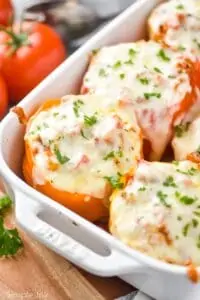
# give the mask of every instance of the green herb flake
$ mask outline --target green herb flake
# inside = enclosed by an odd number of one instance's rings
[[[137,54],[137,51],[132,48],[130,48],[128,54],[129,52],[129,56],[133,57],[134,56]]]
[[[180,170],[181,169],[176,169],[177,172],[185,175],[193,176],[197,174],[198,171],[199,170],[193,167],[192,167],[186,171]]]
[[[175,134],[175,136],[179,138],[183,136],[189,129],[190,124],[188,121],[187,123],[183,123],[175,126],[174,128]]]
[[[178,166],[179,165],[179,161],[173,160],[172,163],[173,165]]]
[[[0,199],[0,213],[2,213],[6,210],[10,208],[11,208],[12,205],[12,201],[8,195],[3,195]]]
[[[182,217],[181,216],[177,216],[177,220],[180,221],[182,221]]]
[[[141,187],[137,190],[140,192],[146,191],[146,187],[144,186]]]
[[[171,79],[175,79],[177,77],[174,75],[169,75],[168,78]]]
[[[107,161],[108,159],[116,157],[115,156],[115,152],[113,151],[109,152],[108,154],[104,156],[103,160]]]
[[[85,135],[83,130],[81,128],[80,134],[81,132],[81,135],[84,139],[88,140],[88,139]]]
[[[193,214],[198,217],[200,217],[200,212],[198,211],[194,211]]]
[[[159,99],[160,97],[161,99],[161,95],[162,94],[153,92],[151,93],[144,93],[144,95],[145,99],[149,100],[150,98],[155,97]]]
[[[121,67],[122,65],[121,61],[117,61],[113,66],[114,69],[117,69]]]
[[[95,115],[91,116],[89,116],[85,115],[84,118],[84,123],[85,125],[90,127],[91,126],[92,126],[97,123],[97,117]]]
[[[158,67],[154,67],[154,71],[158,73],[163,74],[163,73]]]
[[[200,234],[197,239],[197,245],[196,243],[197,248],[199,248],[200,250]]]
[[[121,150],[119,150],[115,153],[117,153],[117,156],[121,157],[119,158],[123,157],[123,151]]]
[[[59,115],[59,113],[58,112],[54,112],[53,115],[55,117]]]
[[[79,111],[80,107],[84,104],[82,100],[79,99],[73,103],[73,110],[76,117],[79,117]]]
[[[197,46],[200,50],[200,41],[199,43],[197,39],[194,39],[193,41]]]
[[[119,173],[115,176],[105,176],[104,179],[105,179],[110,183],[113,188],[118,189],[122,189],[124,187],[124,183],[121,181],[122,177],[123,176]]]
[[[124,64],[129,65],[133,65],[133,61],[132,60],[128,60],[124,62]]]
[[[125,74],[123,73],[122,73],[118,76],[120,76],[120,79],[124,79],[125,78]]]
[[[190,223],[188,223],[183,227],[182,232],[183,236],[185,236],[185,238],[188,234],[189,229],[190,227]]]
[[[157,52],[157,56],[161,59],[166,62],[169,62],[171,59],[168,57],[163,49],[160,49],[158,53]]]
[[[104,77],[108,76],[107,75],[106,72],[102,67],[99,71],[99,76]]]
[[[169,187],[177,187],[176,183],[174,182],[174,178],[172,176],[168,176],[164,182],[163,183],[164,186]]]
[[[182,4],[180,4],[176,6],[176,9],[181,10],[185,9],[184,8],[184,5]]]
[[[97,49],[93,49],[92,52],[93,55],[96,55],[99,51],[98,47]]]
[[[62,155],[60,151],[56,146],[54,149],[54,152],[59,163],[62,165],[69,161],[70,159],[66,156]]]
[[[197,227],[199,223],[198,220],[194,219],[192,219],[192,224],[195,229]]]
[[[36,128],[38,132],[39,131],[41,130],[41,126],[37,126]]]
[[[180,202],[186,205],[191,205],[198,200],[195,196],[195,198],[184,195],[185,196],[181,196],[179,199]]]
[[[180,45],[178,47],[179,52],[180,51],[185,51],[186,49],[184,46]]]
[[[0,256],[5,256],[3,257],[11,256],[15,255],[18,251],[19,249],[23,247],[23,243],[16,228],[12,229],[8,229],[5,227],[4,226],[2,217],[0,217]]]
[[[169,208],[171,208],[171,205],[166,202],[167,194],[165,194],[161,191],[158,191],[157,194],[157,196],[162,204],[166,207]]]
[[[143,78],[139,78],[139,81],[142,83],[140,84],[147,85],[149,84],[149,80],[145,77]]]

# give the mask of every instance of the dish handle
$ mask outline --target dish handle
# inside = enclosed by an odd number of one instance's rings
[[[71,237],[55,228],[41,219],[38,214],[45,210],[44,209],[43,205],[29,198],[24,194],[17,191],[15,194],[15,211],[17,223],[25,230],[38,240],[57,253],[83,269],[93,274],[106,277],[113,276],[117,276],[130,273],[141,272],[141,265],[132,258],[115,248],[107,247],[111,248],[108,256],[102,256],[94,252],[94,251],[83,245]],[[58,210],[54,213],[58,214]],[[67,214],[65,218],[68,218]],[[63,226],[67,226],[64,223]]]

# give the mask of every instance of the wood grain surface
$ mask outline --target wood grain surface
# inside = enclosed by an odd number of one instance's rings
[[[112,300],[133,291],[133,287],[131,287],[117,278],[100,278],[86,273],[78,269],[64,259],[29,237],[25,233],[20,230],[20,234],[24,242],[24,250],[14,258],[6,259],[0,261],[0,300],[69,300]],[[12,215],[9,215],[6,220],[6,224],[14,223]]]

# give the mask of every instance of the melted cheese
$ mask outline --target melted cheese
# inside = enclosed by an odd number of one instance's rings
[[[150,34],[153,38],[161,38],[166,44],[176,50],[179,50],[187,53],[191,58],[191,54],[198,56],[200,55],[200,40],[199,36],[200,26],[200,0],[172,0],[160,5],[154,10],[152,15],[149,20]]]
[[[141,41],[136,43],[124,44],[102,48],[95,56],[85,76],[83,86],[90,94],[103,95],[109,95],[113,99],[121,99],[121,105],[129,107],[129,110],[135,111],[141,127],[147,139],[151,142],[152,150],[150,159],[155,160],[159,160],[171,136],[171,125],[174,115],[179,111],[181,103],[187,94],[191,92],[190,78],[180,63],[184,61],[179,53],[172,52],[171,50],[163,49],[161,45],[151,41],[147,42]]]
[[[181,131],[181,134],[176,135],[173,139],[172,142],[175,158],[177,160],[182,160],[186,159],[188,154],[195,152],[200,149],[200,117],[198,117],[195,121],[191,123],[189,127],[186,126],[185,130]]]
[[[110,187],[109,183],[116,185],[120,183],[124,175],[132,171],[134,167],[136,159],[140,158],[141,150],[141,142],[140,131],[135,122],[133,114],[125,113],[125,110],[117,109],[117,105],[108,107],[109,102],[107,98],[92,96],[67,96],[62,99],[61,104],[39,112],[31,118],[25,137],[26,142],[30,145],[34,158],[33,179],[35,184],[42,185],[49,182],[57,189],[73,193],[83,194],[99,198],[107,197],[110,193],[112,185]]]
[[[110,217],[110,227],[111,233],[120,239],[126,244],[153,257],[172,263],[179,264],[183,264],[190,261],[196,265],[200,265],[200,171],[197,165],[188,161],[184,161],[176,164],[169,164],[157,162],[152,163],[141,161],[138,167],[134,177],[129,183],[124,190],[116,193],[112,197]]]

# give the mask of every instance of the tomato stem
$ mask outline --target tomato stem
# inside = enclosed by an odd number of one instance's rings
[[[7,45],[11,47],[11,52],[12,54],[16,52],[20,47],[30,45],[30,42],[28,40],[28,34],[24,32],[20,31],[20,33],[15,33],[12,28],[10,29],[6,28],[2,26],[0,26],[0,31],[2,31],[9,35],[10,39],[11,38],[7,43]]]

